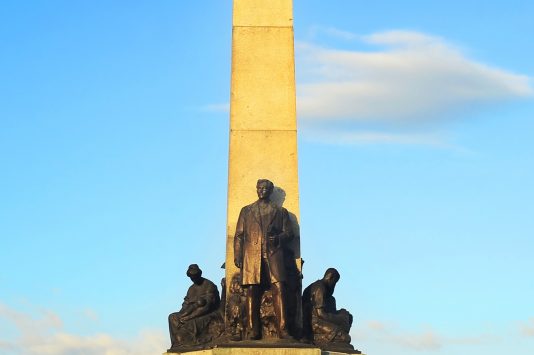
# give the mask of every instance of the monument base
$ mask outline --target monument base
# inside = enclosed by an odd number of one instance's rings
[[[357,352],[345,352],[325,351],[318,348],[269,348],[249,347],[251,348],[243,347],[231,347],[226,348],[217,348],[202,350],[182,352],[183,353],[165,353],[162,355],[177,355],[181,354],[194,355],[342,355],[353,354]]]

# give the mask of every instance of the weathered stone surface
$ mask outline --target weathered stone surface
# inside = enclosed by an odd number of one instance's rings
[[[293,33],[292,28],[284,27],[240,27],[233,30],[232,66],[231,105],[231,130],[296,130],[295,107],[295,92],[293,42]]]
[[[234,0],[233,23],[234,26],[276,26],[280,27],[287,26],[293,26],[292,0]]]

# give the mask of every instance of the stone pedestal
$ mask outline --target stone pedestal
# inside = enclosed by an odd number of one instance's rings
[[[217,348],[206,350],[202,350],[183,353],[165,353],[162,355],[176,355],[180,354],[195,355],[346,355],[349,353],[337,352],[323,351],[317,348],[252,348],[237,347],[233,348]]]
[[[247,348],[237,347],[235,348],[217,348],[184,353],[182,354],[193,355],[322,355],[321,350],[314,348],[305,349],[287,348]],[[166,353],[163,355],[175,355],[178,353]]]

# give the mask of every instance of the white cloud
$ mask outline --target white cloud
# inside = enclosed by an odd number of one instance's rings
[[[433,134],[403,133],[384,132],[374,131],[345,131],[308,129],[306,132],[306,138],[311,140],[318,141],[330,144],[348,145],[369,144],[398,144],[421,145],[428,145],[440,148],[449,148],[449,146],[440,136]]]
[[[348,31],[344,31],[336,28],[330,27],[323,27],[317,26],[312,28],[312,32],[323,32],[330,36],[339,38],[345,40],[352,40],[361,39],[361,36],[360,36]]]
[[[298,112],[300,118],[307,120],[394,121],[428,120],[442,117],[446,113],[472,105],[492,103],[531,96],[534,92],[528,76],[516,74],[469,59],[460,50],[438,37],[416,32],[402,31],[389,31],[360,37],[366,44],[383,47],[375,51],[341,50],[322,47],[311,43],[297,43],[299,82],[298,91]]]
[[[311,38],[322,34],[346,41],[352,45],[358,43],[365,45],[367,50],[327,48],[312,42],[296,42],[297,67],[297,112],[304,137],[311,140],[331,144],[382,144],[423,145],[438,148],[445,148],[463,152],[467,150],[449,143],[447,138],[439,135],[428,123],[437,122],[447,118],[456,118],[466,110],[488,107],[511,100],[534,97],[534,89],[530,77],[485,64],[467,57],[463,51],[442,38],[419,32],[395,30],[361,35],[329,27],[311,27]],[[229,103],[207,105],[202,109],[214,112],[229,112]],[[338,127],[339,122],[346,125],[342,128]],[[422,125],[427,131],[420,131]]]
[[[98,315],[94,310],[90,309],[85,309],[81,311],[82,316],[83,316],[89,320],[96,322],[99,320],[99,316]]]
[[[406,332],[391,324],[376,320],[372,320],[360,327],[353,335],[354,339],[360,339],[373,340],[380,343],[387,343],[392,345],[414,350],[428,350],[432,351],[442,348],[444,344],[444,340],[442,336],[438,335],[435,331],[428,327],[424,330],[419,332]]]
[[[439,333],[430,326],[426,326],[417,331],[406,331],[393,324],[375,320],[371,320],[359,327],[353,334],[354,341],[371,341],[382,344],[388,344],[392,346],[419,351],[437,351],[446,347],[456,345],[470,345],[491,344],[500,339],[496,336],[487,334],[482,334],[473,336],[453,337],[444,335]]]
[[[402,346],[418,350],[437,350],[443,347],[443,341],[438,334],[431,330],[428,330],[421,333],[405,334],[393,337],[392,340]]]
[[[524,336],[529,337],[534,337],[534,317],[532,317],[526,322],[522,323],[519,325],[521,334]]]
[[[41,311],[34,315],[16,311],[0,303],[0,320],[17,331],[17,335],[8,339],[3,339],[6,335],[0,333],[0,349],[3,355],[35,355],[39,354],[54,355],[71,355],[75,354],[86,355],[140,355],[161,353],[167,344],[165,335],[159,331],[143,331],[134,339],[119,339],[106,334],[99,334],[83,336],[69,333],[63,329],[63,323],[58,315],[49,311]]]
[[[229,112],[230,108],[230,104],[228,103],[220,103],[216,104],[210,104],[206,105],[201,108],[202,111],[211,112]]]

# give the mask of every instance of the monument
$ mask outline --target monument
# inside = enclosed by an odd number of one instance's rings
[[[237,354],[285,354],[312,355],[328,354],[332,351],[344,353],[360,353],[351,346],[349,332],[353,318],[345,309],[337,310],[333,291],[341,276],[333,267],[327,270],[323,279],[315,281],[302,293],[302,261],[300,252],[298,176],[297,167],[297,135],[292,0],[233,0],[232,68],[230,112],[230,137],[226,245],[225,278],[222,283],[221,299],[214,283],[203,278],[199,267],[193,263],[185,273],[194,282],[187,292],[181,310],[169,316],[170,353]]]

